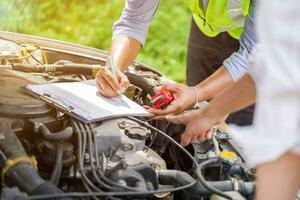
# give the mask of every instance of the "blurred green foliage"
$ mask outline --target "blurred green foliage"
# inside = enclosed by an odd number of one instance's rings
[[[108,50],[111,39],[111,30],[113,22],[118,19],[122,11],[125,1],[123,0],[0,0],[0,26],[2,30],[31,34],[61,40],[82,44],[105,50]],[[185,59],[190,17],[189,13],[181,0],[161,0],[160,7],[151,25],[146,44],[142,51],[136,59],[157,69],[169,77],[179,82],[184,82],[185,78]]]

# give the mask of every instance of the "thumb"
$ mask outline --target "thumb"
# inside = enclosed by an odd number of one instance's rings
[[[182,146],[186,147],[187,145],[191,143],[192,137],[192,135],[185,132],[184,132],[181,137],[181,142],[180,142]]]
[[[118,79],[120,86],[121,92],[124,93],[128,87],[129,87],[130,83],[126,75],[121,72],[119,74],[118,72],[118,77],[119,81]]]
[[[178,84],[167,84],[163,86],[162,87],[163,90],[168,90],[174,93],[178,93],[180,89]]]

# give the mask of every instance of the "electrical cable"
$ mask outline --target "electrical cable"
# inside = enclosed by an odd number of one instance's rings
[[[77,198],[90,197],[96,196],[99,197],[120,196],[144,196],[151,195],[159,193],[165,193],[174,192],[186,189],[190,187],[191,187],[197,183],[197,180],[195,180],[190,183],[185,185],[173,188],[169,188],[156,190],[140,191],[132,191],[110,192],[91,192],[87,193],[83,192],[74,192],[57,195],[42,195],[30,196],[29,199],[34,200],[41,200],[58,198],[71,197]],[[185,149],[178,143],[172,138],[163,132],[148,124],[138,119],[131,117],[126,117],[129,119],[147,127],[161,134],[165,137],[167,138],[184,152],[191,159],[194,164],[194,168],[197,168],[198,164],[194,157]],[[75,125],[75,132],[78,133],[79,128],[76,121],[71,122]],[[79,167],[82,168],[82,166],[80,163]],[[81,143],[80,146],[81,148]]]
[[[83,167],[83,161],[84,157],[82,156],[82,152],[85,152],[85,149],[82,149],[82,146],[86,147],[86,144],[83,145],[82,142],[82,135],[86,135],[85,134],[81,134],[82,132],[82,130],[80,126],[82,124],[75,122],[77,121],[72,121],[73,126],[75,130],[76,135],[77,134],[78,143],[77,160],[78,158],[79,171],[82,177],[82,181],[84,186],[89,193],[91,193],[95,192],[90,189],[92,188],[97,192],[102,193],[102,191],[93,184],[91,180],[86,176],[85,171]],[[97,199],[98,198],[94,195],[89,196],[93,198],[93,199]]]
[[[115,182],[106,177],[101,170],[100,162],[99,160],[98,149],[97,145],[94,145],[95,157],[96,162],[97,166],[98,167],[96,168],[100,170],[97,170],[98,174],[100,178],[101,178],[108,184],[112,186],[126,190],[132,191],[136,191],[136,188],[134,188],[127,186],[122,185]],[[92,124],[89,124],[89,127],[94,139],[96,138],[95,134],[96,134],[92,126]]]
[[[104,188],[108,190],[114,190],[114,188],[113,187],[108,185],[105,183],[97,176],[96,171],[96,167],[94,165],[94,161],[95,159],[93,154],[96,153],[92,150],[94,149],[93,147],[92,136],[90,131],[88,125],[84,124],[85,129],[86,131],[88,144],[89,148],[88,150],[89,154],[89,158],[92,171],[93,176],[99,185]]]
[[[94,166],[93,146],[92,137],[91,133],[88,126],[86,124],[82,124],[82,125],[85,129],[85,133],[82,134],[85,134],[86,132],[88,144],[88,148],[90,164],[92,169],[92,173],[94,178],[98,184],[107,189],[111,189],[113,188],[109,186],[102,182],[97,175],[95,171],[96,170]],[[114,200],[119,200],[119,199],[112,197],[108,197],[109,199]]]
[[[209,160],[205,161],[198,165],[198,163],[190,153],[183,147],[172,138],[165,133],[158,129],[150,125],[143,121],[133,117],[127,117],[127,118],[136,122],[147,127],[148,128],[153,130],[161,134],[165,137],[167,138],[184,152],[185,152],[194,163],[196,166],[196,173],[197,177],[201,183],[204,187],[212,192],[221,196],[227,199],[232,200],[232,198],[228,195],[223,192],[216,189],[207,184],[203,176],[201,171],[204,166],[218,162],[219,161],[215,159],[213,160]]]
[[[83,139],[83,146],[81,159],[79,161],[80,164],[79,165],[81,173],[84,179],[83,179],[89,187],[91,187],[94,191],[99,192],[104,192],[94,184],[88,177],[85,173],[84,164],[83,166],[84,158],[85,149],[87,146],[87,135],[85,130],[84,132],[84,127],[82,123],[80,122],[78,122],[80,132],[79,133]],[[98,199],[99,198],[95,196],[91,197],[94,199]],[[88,191],[90,192],[94,192],[93,191],[89,189]],[[108,198],[110,198],[109,195]]]
[[[198,163],[194,157],[183,147],[175,140],[171,137],[162,131],[152,126],[145,122],[134,117],[129,116],[125,117],[130,120],[134,121],[152,130],[160,134],[166,138],[170,140],[170,142],[171,142],[187,155],[191,161],[192,161],[194,165],[193,167],[196,168],[198,165]]]

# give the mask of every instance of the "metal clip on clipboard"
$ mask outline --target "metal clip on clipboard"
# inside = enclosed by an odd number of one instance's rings
[[[71,113],[74,108],[71,106],[67,105],[67,103],[63,102],[65,101],[57,97],[51,96],[50,94],[44,93],[42,93],[44,94],[39,96],[40,98],[41,99],[45,101],[56,108],[65,113]],[[53,100],[57,100],[61,102],[62,104],[57,103]]]

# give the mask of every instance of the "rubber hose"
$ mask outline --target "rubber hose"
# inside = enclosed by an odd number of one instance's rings
[[[62,169],[62,164],[63,160],[62,162],[63,152],[63,145],[61,144],[57,144],[56,147],[57,147],[56,150],[56,155],[54,167],[51,174],[50,182],[56,185],[58,184]]]
[[[5,175],[5,180],[7,185],[12,187],[15,186],[19,188],[20,190],[25,192],[30,195],[35,194],[45,194],[43,193],[36,193],[37,189],[46,187],[42,185],[47,185],[47,189],[48,188],[52,188],[50,194],[57,194],[64,193],[60,189],[50,183],[46,184],[45,180],[42,179],[38,174],[36,169],[30,164],[26,162],[21,162],[16,164],[9,169]],[[21,143],[10,127],[10,123],[6,121],[0,120],[0,134],[2,137],[0,140],[0,149],[1,153],[0,166],[2,170],[6,165],[6,160],[14,160],[17,158],[28,157]]]
[[[128,78],[129,82],[134,85],[135,85],[140,88],[144,91],[151,96],[153,96],[157,93],[156,92],[153,85],[149,84],[144,78],[135,74],[127,72],[125,72],[125,74]]]
[[[57,142],[61,141],[66,140],[72,137],[73,133],[73,131],[72,127],[67,127],[63,130],[55,133],[51,133],[51,132],[44,124],[40,123],[39,122],[39,127],[38,131],[43,135],[45,139],[51,142]]]
[[[62,65],[57,65],[57,66],[56,70],[59,71],[63,72],[63,74],[80,74],[89,75],[93,75],[93,71],[97,70],[98,69],[99,71],[100,67],[99,66],[87,64],[81,64],[71,63],[67,63]]]
[[[182,171],[176,170],[160,170],[158,173],[159,182],[162,184],[170,184],[174,185],[174,183],[180,186],[185,185],[193,181],[194,179],[187,173]],[[208,184],[217,189],[224,192],[229,191],[233,191],[235,190],[234,185],[232,181],[207,181],[207,185]],[[212,191],[211,191],[207,189],[198,181],[195,185],[186,190],[196,195],[203,196],[208,196],[212,194]],[[239,192],[244,195],[250,195],[254,193],[254,190],[255,186],[254,182],[247,182],[239,181],[238,184]]]

